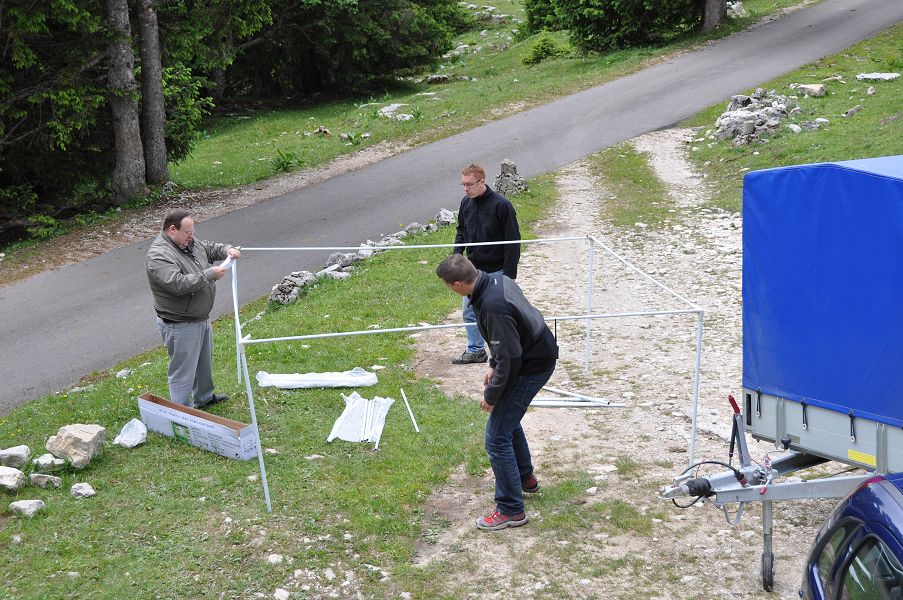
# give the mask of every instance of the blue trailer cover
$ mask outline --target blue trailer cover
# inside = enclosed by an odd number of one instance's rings
[[[903,426],[903,155],[844,162],[806,165],[751,172],[744,177],[743,206],[743,386],[749,389],[897,426]]]

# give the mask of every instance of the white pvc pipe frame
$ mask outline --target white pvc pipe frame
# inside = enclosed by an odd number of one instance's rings
[[[586,307],[586,314],[546,317],[547,321],[568,321],[585,320],[584,370],[588,373],[591,341],[590,321],[597,319],[697,314],[697,336],[691,416],[691,443],[689,464],[695,463],[695,450],[704,310],[682,295],[650,276],[621,256],[597,237],[592,235],[582,236],[490,242],[379,246],[319,247],[242,247],[241,251],[352,251],[369,250],[376,251],[446,248],[511,244],[549,243],[571,241],[589,241]],[[594,250],[597,245],[624,265],[687,306],[686,309],[595,314],[592,309],[593,289]],[[231,268],[233,309],[236,343],[236,358],[239,384],[244,379],[253,428],[258,440],[258,458],[267,511],[272,512],[272,508],[252,391],[247,365],[246,346],[284,341],[304,340],[361,335],[408,332],[461,327],[466,327],[466,323],[415,326],[313,334],[255,339],[243,334],[239,316],[238,293],[238,260]],[[587,402],[568,403],[565,399],[563,406],[588,406]]]

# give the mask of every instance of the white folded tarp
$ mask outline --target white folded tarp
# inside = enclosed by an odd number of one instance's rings
[[[361,397],[356,391],[349,396],[341,394],[345,402],[345,409],[336,421],[326,442],[330,442],[336,438],[353,442],[370,442],[379,440],[385,423],[385,419],[389,409],[395,401],[391,398],[374,397],[371,401]]]
[[[349,371],[297,374],[272,374],[260,370],[255,376],[260,387],[277,387],[286,389],[309,388],[358,387],[366,387],[375,385],[378,381],[375,373],[369,372],[360,367],[356,367]]]

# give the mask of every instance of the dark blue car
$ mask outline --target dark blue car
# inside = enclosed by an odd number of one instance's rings
[[[818,534],[806,565],[806,571],[800,591],[801,598],[817,600],[865,600],[903,600],[903,493],[903,472],[870,479],[841,501]]]

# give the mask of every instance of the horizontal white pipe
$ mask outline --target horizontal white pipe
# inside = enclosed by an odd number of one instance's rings
[[[240,345],[250,345],[281,341],[292,341],[362,335],[389,333],[399,333],[463,327],[471,325],[467,323],[455,323],[453,324],[429,325],[337,332],[277,337],[271,338],[251,339],[250,334],[241,339]],[[675,310],[617,313],[546,317],[545,321],[556,321],[615,318],[628,317],[696,314],[704,312],[700,310],[679,309]]]
[[[382,250],[394,250],[441,248],[464,247],[515,244],[545,243],[563,241],[587,241],[587,236],[568,237],[512,240],[485,242],[459,243],[435,244],[370,246],[366,245],[343,247],[241,247],[241,251],[352,251],[369,250],[373,251]]]

